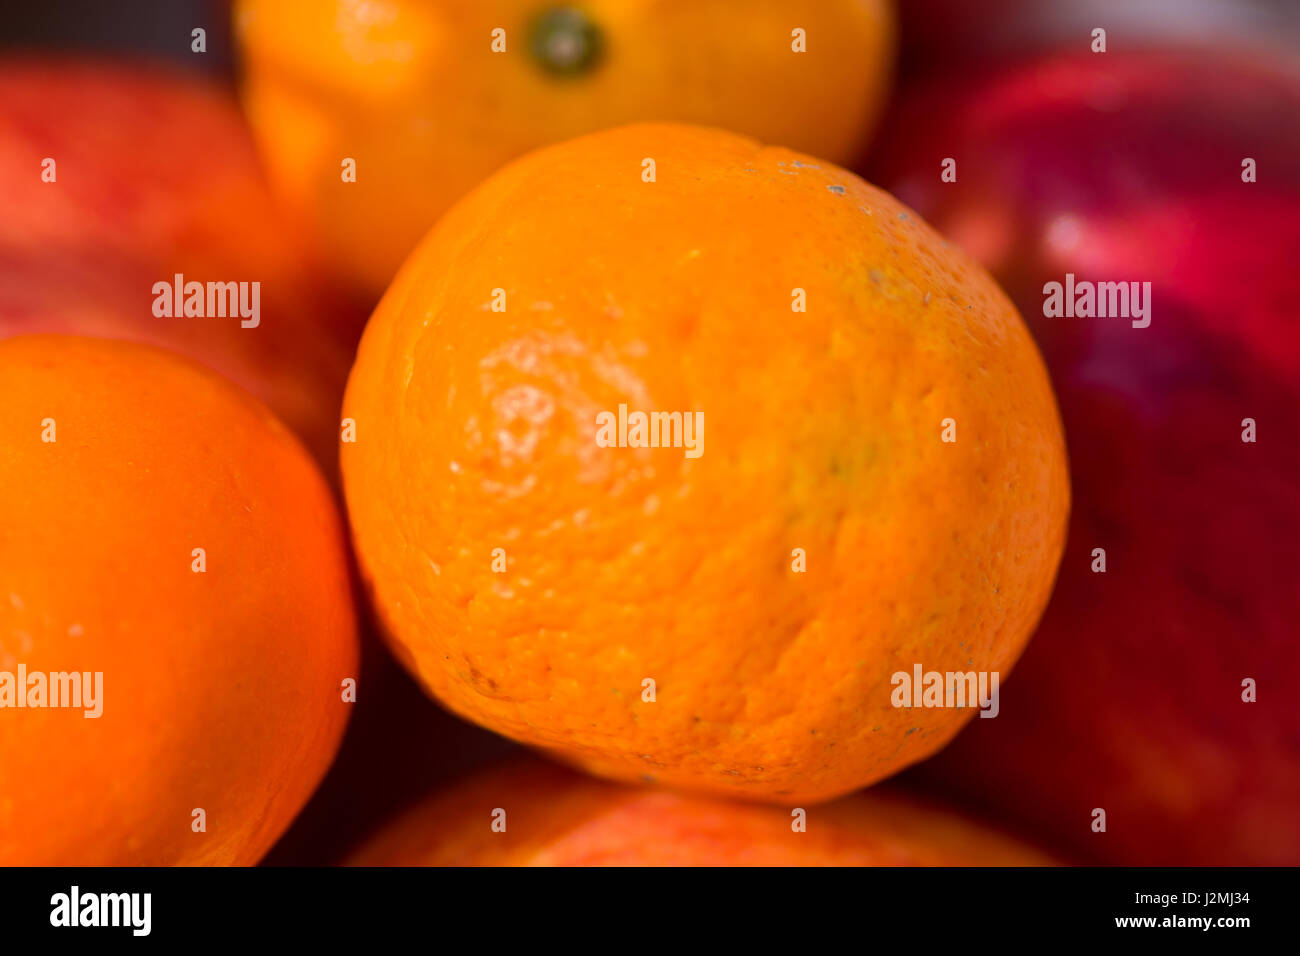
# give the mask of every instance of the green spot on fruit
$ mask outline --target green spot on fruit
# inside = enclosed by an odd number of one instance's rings
[[[545,71],[557,76],[578,76],[590,72],[598,63],[603,52],[603,37],[598,27],[584,12],[573,7],[557,6],[542,11],[535,19],[529,32],[529,46],[532,57]]]

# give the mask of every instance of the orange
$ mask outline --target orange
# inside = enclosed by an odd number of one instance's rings
[[[948,809],[886,786],[813,809],[765,807],[606,784],[537,762],[521,761],[479,776],[424,801],[387,824],[350,857],[353,865],[410,866],[1051,866],[1051,857]]]
[[[1040,356],[1013,306],[983,270],[885,193],[824,161],[715,130],[638,124],[543,149],[505,168],[451,211],[408,261],[367,326],[344,400],[357,440],[342,445],[344,486],[360,561],[384,628],[413,673],[454,712],[604,775],[778,801],[827,799],[874,782],[937,751],[975,711],[972,707],[894,707],[895,675],[914,671],[1005,675],[1019,655],[1047,599],[1063,545],[1068,504],[1065,450],[1055,401]],[[632,413],[680,416],[664,423],[658,447],[633,447]],[[704,442],[687,442],[686,424],[699,418]],[[624,406],[629,434],[605,426]]]
[[[598,129],[639,120],[671,120],[720,126],[847,163],[857,160],[883,103],[893,59],[896,27],[889,0],[593,0],[580,4],[534,0],[334,0],[240,0],[234,19],[243,54],[243,98],[274,178],[284,194],[310,213],[340,263],[372,289],[382,289],[411,248],[450,204],[504,163],[534,148]],[[355,182],[345,182],[343,163],[355,161]]]
[[[308,799],[333,756],[348,716],[341,682],[356,675],[355,617],[340,516],[322,477],[296,439],[259,403],[205,369],[149,346],[69,336],[20,336],[0,341],[0,705],[0,865],[254,864]],[[15,706],[25,682],[28,707]]]

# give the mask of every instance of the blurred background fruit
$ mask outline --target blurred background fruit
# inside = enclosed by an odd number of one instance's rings
[[[1055,55],[975,83],[956,79],[919,92],[899,109],[878,178],[991,269],[1016,300],[1044,350],[1065,419],[1076,496],[1070,540],[1051,606],[1002,700],[999,719],[977,722],[923,772],[1019,822],[1032,823],[1083,858],[1132,864],[1300,864],[1300,671],[1294,637],[1300,610],[1300,490],[1300,339],[1294,303],[1300,300],[1300,275],[1286,264],[1300,258],[1300,128],[1280,118],[1300,116],[1300,84],[1293,66],[1254,50]],[[1136,330],[1125,319],[1043,318],[1043,285],[1071,272],[1082,280],[1143,280],[1152,282],[1152,325]],[[957,182],[939,181],[942,157],[957,159]],[[1243,418],[1258,420],[1258,443],[1242,443]],[[1094,807],[1108,811],[1107,833],[1090,831]],[[1241,700],[1246,677],[1258,682],[1258,703]],[[1107,550],[1106,573],[1091,572],[1096,547]],[[1257,163],[1257,182],[1242,182],[1244,157]]]
[[[595,0],[579,4],[526,0],[466,3],[453,0],[243,0],[235,5],[245,104],[276,184],[310,214],[341,266],[372,291],[380,291],[416,242],[454,201],[506,162],[536,147],[632,120],[670,120],[722,127],[844,164],[857,162],[885,99],[895,54],[894,13],[889,0],[686,0]],[[342,163],[355,159],[355,182],[343,182]],[[794,30],[804,30],[805,52],[793,52]],[[505,51],[493,52],[494,30],[504,30]]]
[[[427,798],[383,827],[349,859],[353,865],[404,866],[925,866],[1040,866],[1054,863],[1046,854],[943,806],[886,786],[805,811],[803,832],[795,831],[797,817],[792,809],[721,801],[604,783],[537,761],[520,759]]]
[[[307,442],[330,476],[336,473],[339,404],[354,345],[366,313],[309,256],[310,244],[269,193],[249,137],[231,95],[215,85],[167,68],[54,59],[0,59],[0,319],[0,337],[33,332],[63,332],[140,341],[179,351],[217,370],[264,401]],[[153,284],[179,273],[191,281],[260,281],[260,325],[243,329],[238,318],[155,317]],[[54,159],[54,182],[42,180],[44,159]]]
[[[0,56],[12,56],[16,52],[58,51],[70,55],[110,56],[120,60],[166,62],[217,77],[228,77],[232,69],[230,18],[231,0],[130,0],[129,7],[90,0],[46,0],[41,3],[9,4],[0,25]],[[204,30],[203,51],[195,51],[194,29]]]
[[[344,401],[358,440],[343,445],[343,477],[360,564],[382,623],[407,666],[454,712],[601,774],[762,799],[826,799],[878,780],[936,751],[975,710],[893,707],[891,675],[900,670],[1008,672],[1045,605],[1064,540],[1068,497],[1062,433],[1043,365],[1018,315],[985,273],[886,194],[826,162],[711,129],[648,123],[603,132],[539,151],[501,171],[450,212],[413,255],[367,327]],[[620,407],[704,416],[699,458],[680,447],[599,448],[597,414]],[[642,182],[641,157],[656,158],[658,181]],[[955,443],[941,440],[947,416],[959,424]],[[794,287],[806,295],[807,311],[792,310]],[[654,704],[643,699],[646,678],[658,685]],[[498,286],[505,307],[488,312]]]
[[[1245,42],[1272,47],[1274,54],[1284,56],[1294,49],[1295,30],[1300,26],[1300,7],[1288,0],[1076,0],[1070,3],[1056,0],[907,0],[899,5],[902,71],[905,80],[945,74],[954,79],[1008,63],[1027,60],[1045,52],[1089,52],[1094,28],[1106,29],[1108,53],[1132,53],[1135,49],[1176,48],[1202,50]]]
[[[343,680],[357,676],[355,613],[342,524],[333,496],[302,446],[260,403],[205,369],[161,350],[129,343],[68,336],[19,336],[0,341],[0,640],[0,672],[102,672],[101,716],[84,717],[84,709],[6,709],[0,723],[0,865],[110,865],[255,864],[304,805],[334,756],[351,706],[343,701]],[[196,831],[195,810],[203,810],[206,830]]]
[[[77,331],[112,338],[133,338],[182,351],[256,392],[309,439],[327,474],[337,474],[339,406],[356,339],[367,315],[365,303],[350,299],[331,272],[313,258],[305,231],[273,200],[233,93],[224,4],[139,4],[139,19],[84,7],[71,16],[60,2],[18,11],[0,28],[0,41],[24,41],[21,57],[7,49],[0,68],[0,192],[7,216],[0,220],[0,337],[41,330]],[[433,704],[365,627],[358,697],[339,754],[318,791],[267,859],[269,863],[328,864],[363,830],[417,794],[516,745],[448,715]],[[262,281],[262,324],[255,330],[217,319],[163,319],[152,316],[152,283],[178,272],[197,279]],[[172,65],[39,55],[30,47],[45,42],[64,47],[69,40],[172,60]],[[189,32],[196,23],[208,31],[207,53],[198,56],[190,50]],[[57,156],[57,186],[40,182],[42,158]]]
[[[452,716],[432,701],[393,658],[368,626],[363,631],[361,677],[356,705],[339,753],[316,794],[263,862],[267,865],[324,866],[337,864],[345,852],[380,821],[390,818],[418,796],[452,784],[468,773],[523,748],[504,738]]]

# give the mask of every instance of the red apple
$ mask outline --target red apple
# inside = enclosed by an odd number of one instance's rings
[[[1000,717],[975,723],[919,773],[1047,834],[1076,856],[1097,861],[1155,865],[1300,864],[1300,330],[1296,303],[1300,301],[1300,79],[1263,55],[1173,52],[1060,56],[973,84],[955,84],[921,93],[898,111],[903,121],[884,138],[894,147],[875,177],[998,275],[1034,330],[1053,374],[1069,444],[1074,502],[1070,537],[1054,595],[1035,638],[1002,691]],[[1151,325],[1136,329],[1128,319],[1044,317],[1044,286],[1068,273],[1086,281],[1151,281]],[[957,182],[940,181],[943,158],[956,159]],[[1246,418],[1257,422],[1257,442],[1242,441]],[[1246,158],[1255,160],[1257,182],[1242,181]],[[1105,833],[1092,828],[1096,809],[1105,810]],[[1093,571],[1098,548],[1105,550],[1105,572]]]
[[[1123,54],[1143,45],[1184,43],[1202,48],[1234,39],[1275,44],[1281,53],[1294,46],[1293,34],[1300,20],[1300,12],[1293,6],[1269,0],[1093,0],[1084,3],[1056,0],[907,0],[898,4],[905,74],[948,72],[967,76],[972,67],[985,66],[1054,50],[1083,52],[1092,49],[1094,29],[1105,29],[1107,52]]]
[[[314,266],[306,238],[273,203],[232,94],[210,83],[158,68],[62,60],[20,59],[0,63],[0,337],[33,331],[78,333],[143,341],[180,351],[216,369],[262,399],[307,441],[330,472],[335,469],[341,393],[364,309],[343,299],[336,286]],[[178,272],[189,282],[260,282],[258,325],[237,318],[155,316],[155,282],[171,283]]]

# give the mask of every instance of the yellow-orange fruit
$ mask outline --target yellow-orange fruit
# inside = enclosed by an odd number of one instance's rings
[[[829,163],[722,132],[674,125],[633,125],[546,148],[504,169],[450,212],[410,259],[367,326],[344,400],[357,440],[342,446],[342,473],[359,559],[384,627],[408,666],[454,712],[603,775],[780,801],[828,799],[878,780],[938,750],[974,712],[973,707],[895,707],[896,673],[1007,674],[1046,603],[1063,544],[1069,498],[1064,443],[1048,376],[1019,315],[986,273],[889,196]],[[655,447],[633,447],[632,413],[678,414]],[[623,405],[630,427],[608,427]]]
[[[532,0],[333,0],[240,0],[235,21],[243,56],[243,98],[273,176],[284,193],[313,214],[319,230],[344,267],[374,289],[383,288],[407,253],[450,204],[504,163],[534,148],[606,127],[641,120],[672,120],[724,127],[845,163],[857,160],[883,103],[894,57],[895,21],[889,0],[597,0],[578,4]]]
[[[621,786],[595,781],[540,762],[520,761],[438,793],[394,819],[359,848],[348,861],[355,865],[406,866],[1042,866],[1055,862],[1045,854],[951,810],[886,786],[811,809],[766,807]]]
[[[69,336],[20,336],[0,341],[0,785],[0,865],[254,864],[284,830],[318,783],[338,746],[349,710],[340,685],[356,675],[355,615],[342,524],[330,492],[303,447],[262,405],[206,369],[150,346]]]

